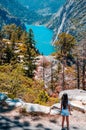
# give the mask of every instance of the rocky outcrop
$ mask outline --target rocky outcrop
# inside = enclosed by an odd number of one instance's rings
[[[8,105],[10,106],[19,107],[23,109],[27,112],[29,113],[31,112],[35,112],[47,114],[53,115],[60,114],[60,107],[61,107],[60,103],[57,103],[51,106],[45,106],[37,104],[29,103],[27,103],[25,102],[20,99],[16,99],[12,100],[13,99],[8,98],[2,94],[0,94],[0,100],[2,96],[3,98],[3,96],[7,98],[6,100],[5,100]],[[73,109],[77,109],[81,111],[86,112],[86,91],[82,90],[75,89],[73,90],[66,90],[62,91],[59,95],[59,97],[60,99],[63,93],[68,93],[69,101],[70,99],[70,104]]]
[[[59,96],[61,98],[63,93],[67,93],[70,101],[71,106],[76,109],[80,110],[84,112],[86,112],[86,91],[79,89],[75,89],[73,90],[65,90],[60,93]]]
[[[41,56],[41,55],[36,58],[40,59],[37,61],[37,70],[35,72],[35,79],[40,80],[40,79],[44,80],[45,86],[45,88],[48,88],[49,86],[50,81],[51,83],[51,75],[52,71],[51,73],[52,70],[54,74],[54,72],[57,68],[57,66],[59,62],[54,56]]]

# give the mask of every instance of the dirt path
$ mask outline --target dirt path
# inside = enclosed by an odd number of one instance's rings
[[[14,110],[13,110],[9,112],[6,112],[0,113],[0,130],[16,130],[14,129],[19,130],[61,130],[61,117],[60,115],[50,116],[51,115],[43,116],[36,116],[38,115],[34,116],[28,115],[29,116],[21,115],[18,110],[18,109]],[[86,127],[86,113],[83,113],[79,111],[73,110],[72,113],[72,115],[70,115],[70,130],[86,130],[85,125]],[[66,128],[66,124],[65,122],[65,126]]]

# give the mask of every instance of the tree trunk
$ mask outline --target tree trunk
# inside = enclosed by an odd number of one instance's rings
[[[62,86],[62,90],[66,89],[65,88],[65,79],[64,68],[64,62],[63,65],[63,69],[62,80],[63,78]]]
[[[52,93],[54,91],[53,80],[53,68],[52,70],[53,64],[51,60],[51,85]]]
[[[83,63],[82,74],[82,87],[84,91],[85,89],[85,61],[83,59]]]
[[[62,64],[63,62],[62,73],[62,90],[65,90],[65,73],[66,61],[66,56],[64,56],[63,59]]]
[[[80,70],[79,59],[77,57],[77,88],[80,89]]]

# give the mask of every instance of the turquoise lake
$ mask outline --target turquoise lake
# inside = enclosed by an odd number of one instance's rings
[[[34,33],[34,38],[36,42],[36,47],[39,51],[40,53],[47,56],[48,55],[53,54],[51,53],[55,52],[55,50],[54,46],[52,46],[53,31],[44,26],[40,25],[39,26],[33,25],[26,25],[26,29],[28,33],[29,29],[32,29]]]

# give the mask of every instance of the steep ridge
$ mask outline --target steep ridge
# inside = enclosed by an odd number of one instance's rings
[[[60,12],[57,12],[53,19],[54,20],[52,20],[46,25],[50,28],[53,29],[55,33],[54,38],[54,40],[56,40],[59,33],[64,32],[70,33],[71,34],[76,37],[77,40],[81,40],[82,38],[83,36],[84,38],[84,34],[86,30],[86,1],[84,0],[67,0],[66,4],[58,11]]]

